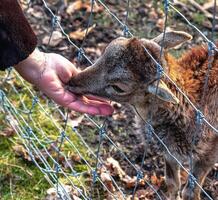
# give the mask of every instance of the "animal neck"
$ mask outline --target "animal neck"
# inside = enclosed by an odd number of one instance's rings
[[[172,104],[173,103],[164,102],[155,97],[149,100],[149,103],[147,102],[146,101],[140,104],[134,106],[139,117],[146,121],[150,122],[150,123],[153,127],[154,128],[159,130],[172,128],[172,129],[183,130],[184,134],[186,131],[186,133],[191,131],[190,127],[194,127],[193,125],[194,121],[194,115],[193,110],[190,105],[186,102],[183,96],[179,94],[176,94],[180,101],[180,104],[176,105]]]

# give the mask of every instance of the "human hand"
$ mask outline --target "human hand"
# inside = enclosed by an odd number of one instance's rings
[[[93,115],[109,115],[113,113],[113,109],[111,105],[107,102],[96,98],[90,98],[73,94],[65,89],[65,84],[67,84],[71,77],[77,75],[78,71],[72,63],[60,55],[52,53],[45,53],[35,50],[29,57],[14,67],[18,72],[24,79],[38,87],[39,89],[58,104],[73,110]]]

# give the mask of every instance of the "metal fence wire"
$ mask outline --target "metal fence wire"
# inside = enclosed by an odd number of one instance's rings
[[[120,147],[116,145],[107,132],[105,122],[100,124],[99,121],[85,114],[86,119],[91,122],[98,132],[96,138],[98,142],[97,148],[93,150],[83,137],[80,130],[73,127],[69,121],[69,115],[68,111],[60,107],[47,98],[42,98],[28,83],[23,80],[13,68],[10,68],[1,79],[0,100],[0,110],[5,113],[7,121],[15,131],[26,149],[31,160],[40,171],[44,174],[45,178],[56,190],[57,195],[59,199],[76,199],[69,191],[66,185],[70,185],[80,198],[86,200],[93,199],[97,199],[95,192],[96,187],[101,188],[109,193],[114,200],[127,199],[127,195],[114,177],[106,169],[105,171],[119,195],[111,190],[99,175],[99,169],[105,166],[105,160],[101,157],[102,145],[103,142],[109,143],[114,146],[123,158],[135,172],[137,179],[135,186],[132,192],[132,198],[133,200],[140,180],[143,179],[155,194],[155,199],[163,200],[163,196],[152,183],[144,179],[143,167],[146,151],[145,151],[140,167],[135,165],[133,161],[127,157]],[[69,42],[78,52],[78,59],[85,58],[90,64],[94,64],[85,53],[83,47],[85,43],[88,30],[92,23],[94,4],[100,4],[119,25],[125,37],[134,37],[127,24],[130,6],[130,0],[127,1],[126,15],[125,22],[122,22],[109,8],[102,0],[90,0],[91,10],[90,15],[87,21],[87,28],[85,36],[80,47],[76,45],[65,31],[55,13],[49,7],[45,0],[41,0],[47,13],[51,17],[52,25],[52,30],[59,29]],[[163,34],[165,34],[170,11],[177,13],[186,23],[201,35],[204,40],[208,45],[209,53],[209,58],[213,57],[214,51],[218,51],[218,49],[214,43],[214,38],[216,9],[214,9],[213,18],[212,37],[209,39],[175,7],[172,1],[164,0],[163,2],[165,17],[165,24]],[[194,105],[188,97],[173,81],[163,69],[161,65],[156,61],[144,46],[145,51],[153,60],[157,67],[157,74],[160,79],[163,75],[176,86],[177,90],[181,93],[196,112],[196,124],[200,129],[203,122],[213,130],[214,134],[218,134],[218,129],[208,122],[202,111]],[[172,158],[188,173],[190,181],[195,185],[201,189],[204,194],[208,199],[212,200],[211,196],[199,185],[191,171],[192,167],[188,170],[184,167],[181,161],[177,159],[167,146],[155,132],[149,122],[145,121],[146,125],[147,133],[161,144]],[[81,172],[69,161],[68,156],[69,152],[73,152],[86,164],[86,170]],[[210,74],[211,62],[208,63],[208,72],[205,78],[204,93],[207,89],[208,79]],[[89,183],[84,183],[83,178],[88,176]],[[25,89],[25,95],[19,91]],[[40,121],[35,117],[40,114]],[[216,8],[216,0],[214,2],[214,8]],[[192,163],[192,155],[189,162]],[[163,39],[162,48],[163,49],[164,40]],[[53,36],[51,32],[50,38]],[[65,162],[65,167],[62,166]]]

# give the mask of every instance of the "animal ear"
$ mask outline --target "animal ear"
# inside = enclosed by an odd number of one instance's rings
[[[167,86],[162,80],[160,80],[157,88],[157,81],[152,84],[148,86],[148,92],[152,94],[157,96],[160,99],[164,101],[169,102],[176,104],[179,104],[179,100],[171,91]]]
[[[187,41],[192,39],[192,36],[189,34],[185,32],[179,31],[169,31],[165,33],[165,36],[163,45],[164,49],[169,49],[174,47]],[[161,47],[164,35],[163,33],[153,39],[151,40],[153,41],[160,45]]]

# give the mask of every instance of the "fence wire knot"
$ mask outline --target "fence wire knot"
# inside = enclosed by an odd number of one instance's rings
[[[191,174],[190,174],[188,179],[189,183],[191,189],[194,189],[195,185],[195,182],[198,180]]]
[[[13,70],[13,66],[11,66],[6,69],[6,71],[9,73],[7,74],[11,74],[11,73]]]
[[[157,78],[160,79],[163,75],[164,71],[163,67],[159,64],[157,64]]]
[[[36,96],[35,96],[32,101],[32,107],[34,107],[39,101],[38,97]]]
[[[143,172],[140,170],[138,170],[137,173],[137,179],[138,181],[142,179],[143,179]]]
[[[201,111],[197,110],[196,113],[196,123],[200,125],[203,123],[204,116]]]
[[[92,171],[92,175],[93,179],[92,179],[94,184],[95,183],[96,183],[98,177],[97,170],[96,169]]]
[[[99,129],[99,133],[100,137],[104,137],[106,134],[107,133],[104,127],[102,127]]]
[[[148,141],[151,141],[152,139],[152,135],[154,130],[152,126],[150,124],[146,124],[145,127],[147,131],[146,130],[147,135],[146,133]]]
[[[33,134],[33,130],[28,126],[27,125],[26,130],[28,134],[28,135],[32,135]]]
[[[1,89],[0,91],[0,101],[1,103],[4,102],[4,97],[5,95],[3,91]]]
[[[84,56],[85,52],[83,48],[79,48],[77,56],[77,60],[80,62],[81,62]]]
[[[56,16],[53,16],[51,21],[52,27],[53,29],[57,27],[57,25],[58,27],[59,17],[55,15]]]
[[[208,43],[208,54],[209,56],[213,56],[215,47],[214,48],[214,44],[210,41]]]
[[[61,166],[57,163],[56,162],[55,169],[55,173],[57,173],[61,171]]]
[[[164,0],[164,8],[166,14],[169,10],[169,0]]]
[[[64,131],[61,132],[61,136],[62,138],[66,137],[66,132]]]
[[[130,37],[129,28],[125,25],[124,24],[123,33],[124,37],[126,37],[126,38]]]

